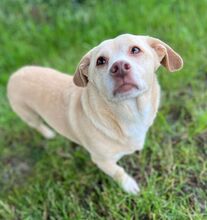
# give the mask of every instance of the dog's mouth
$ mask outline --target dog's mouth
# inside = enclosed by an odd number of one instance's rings
[[[138,85],[131,83],[124,83],[120,85],[116,88],[115,88],[113,92],[114,96],[117,94],[122,93],[126,93],[134,89],[138,90],[139,89]]]

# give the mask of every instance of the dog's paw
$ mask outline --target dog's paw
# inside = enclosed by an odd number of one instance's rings
[[[127,175],[125,179],[123,181],[121,185],[125,192],[136,195],[137,194],[138,194],[140,190],[138,185],[135,180],[131,177]]]
[[[47,133],[44,134],[44,137],[47,139],[51,139],[55,138],[56,134],[56,133],[51,130],[48,130]]]
[[[56,135],[56,133],[48,127],[44,125],[41,125],[39,129],[38,129],[41,133],[46,139],[53,139]]]

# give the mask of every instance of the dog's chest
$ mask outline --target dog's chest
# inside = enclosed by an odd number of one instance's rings
[[[149,128],[153,121],[152,112],[150,105],[148,106],[146,106],[144,110],[139,112],[136,112],[135,115],[134,120],[130,121],[126,121],[124,122],[123,131],[123,139],[122,146],[121,150],[126,150],[126,154],[128,152],[133,152],[137,150],[141,150],[143,147],[146,134]]]
[[[126,145],[130,145],[130,148],[132,148],[136,150],[138,150],[142,149],[146,133],[148,129],[148,126],[143,122],[145,121],[137,121],[137,123],[131,124],[128,125],[125,130],[125,135]]]
[[[125,131],[125,135],[122,139],[120,144],[119,142],[117,148],[116,152],[113,157],[114,157],[115,160],[119,160],[121,158],[125,155],[131,154],[135,152],[136,151],[142,150],[142,149],[144,145],[145,138],[148,128],[147,128],[141,124],[137,124],[135,125],[129,125]]]

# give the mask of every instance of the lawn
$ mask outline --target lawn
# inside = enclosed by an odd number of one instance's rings
[[[0,7],[0,178],[0,220],[67,220],[86,219],[145,220],[149,219],[196,220],[207,219],[207,23],[207,0],[194,1],[162,0],[130,0],[126,1],[118,0],[91,1],[83,0],[44,0],[0,0]],[[84,53],[105,39],[114,37],[125,32],[136,34],[150,35],[162,39],[180,53],[184,60],[184,67],[181,71],[174,73],[168,73],[163,67],[157,72],[162,91],[162,100],[158,116],[148,134],[144,149],[140,152],[124,158],[120,162],[130,174],[134,176],[141,186],[141,192],[139,196],[134,196],[124,193],[118,185],[96,167],[83,147],[74,144],[60,136],[50,141],[44,139],[38,133],[27,126],[14,114],[9,106],[6,96],[6,87],[7,81],[12,72],[24,65],[32,64],[52,67],[64,72],[73,73],[79,61]]]

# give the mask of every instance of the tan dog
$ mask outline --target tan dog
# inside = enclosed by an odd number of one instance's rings
[[[183,65],[182,58],[171,48],[160,40],[146,36],[137,36],[128,34],[124,34],[113,39],[107,40],[91,50],[82,58],[78,66],[74,77],[64,74],[52,69],[32,66],[30,67],[24,67],[12,75],[8,84],[8,97],[13,109],[27,124],[36,129],[46,138],[52,138],[55,134],[48,126],[44,124],[43,120],[60,134],[79,144],[84,146],[90,153],[92,160],[100,169],[120,183],[124,190],[127,192],[135,194],[140,190],[135,180],[126,173],[123,168],[117,165],[117,161],[123,156],[134,152],[143,148],[146,132],[152,124],[157,112],[160,98],[160,90],[155,72],[161,64],[172,72],[181,69]]]

